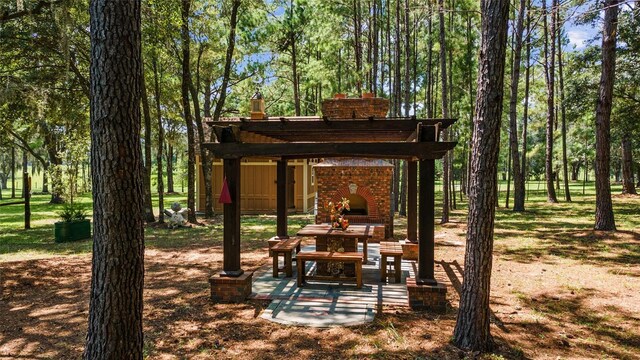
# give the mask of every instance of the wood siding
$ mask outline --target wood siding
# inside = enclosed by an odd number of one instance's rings
[[[249,159],[243,162],[241,168],[241,210],[243,214],[275,213],[276,209],[276,161]],[[303,161],[290,161],[289,166],[294,167],[294,189],[295,209],[289,209],[298,213],[313,212],[316,190],[315,184],[312,185],[311,166]],[[216,160],[213,167],[213,191],[215,200],[214,209],[216,213],[222,213],[222,205],[217,202],[222,185],[223,178],[222,171],[222,161]],[[197,206],[198,211],[204,208],[205,197],[203,176],[199,157],[198,159],[198,180],[197,193],[198,197]],[[304,209],[304,167],[307,167],[307,208]]]

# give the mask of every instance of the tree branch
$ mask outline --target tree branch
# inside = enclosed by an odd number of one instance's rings
[[[48,8],[53,5],[58,4],[62,2],[62,0],[51,1],[47,0],[39,0],[33,8],[29,9],[22,10],[10,13],[8,10],[0,14],[0,23],[19,18],[36,14],[40,14],[43,10]]]

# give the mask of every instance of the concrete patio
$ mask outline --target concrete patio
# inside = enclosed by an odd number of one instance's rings
[[[363,286],[360,290],[352,283],[313,281],[302,287],[297,287],[295,266],[293,278],[286,278],[282,275],[273,279],[271,266],[266,266],[255,272],[251,297],[255,299],[272,300],[271,304],[265,309],[261,317],[267,320],[287,325],[318,327],[325,327],[357,325],[372,321],[377,313],[381,313],[385,306],[408,306],[406,278],[414,276],[417,267],[415,261],[402,260],[402,283],[395,284],[391,278],[385,283],[381,282],[379,266],[380,261],[379,244],[372,243],[368,247],[368,264],[363,265]],[[437,281],[451,284],[441,267],[436,266]],[[309,245],[302,248],[302,251],[315,251],[315,245]],[[309,272],[316,264],[312,262],[306,266]],[[361,243],[358,251],[362,251]]]

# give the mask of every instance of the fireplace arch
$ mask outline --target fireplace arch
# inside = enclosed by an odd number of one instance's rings
[[[367,208],[366,210],[366,214],[353,214],[356,215],[365,215],[369,217],[379,217],[379,213],[378,206],[374,197],[369,188],[365,186],[352,186],[355,184],[349,184],[351,185],[344,186],[338,189],[332,200],[335,202],[339,201],[343,198],[350,199],[353,194],[363,199],[366,203]]]

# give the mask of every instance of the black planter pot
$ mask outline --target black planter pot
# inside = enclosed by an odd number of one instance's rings
[[[59,243],[62,242],[66,242],[75,241],[83,239],[87,239],[91,237],[90,220],[86,219],[87,220],[79,220],[68,222],[56,222],[54,225],[55,242]]]

